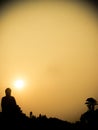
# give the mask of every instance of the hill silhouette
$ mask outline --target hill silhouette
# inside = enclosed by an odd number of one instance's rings
[[[11,96],[11,89],[9,88],[8,87],[5,91],[6,96],[2,97],[1,103],[2,111],[1,113],[0,111],[0,126],[2,129],[3,130],[7,129],[10,130],[40,130],[38,129],[45,130],[50,130],[54,129],[61,130],[74,130],[72,129],[79,130],[86,130],[84,129],[97,130],[98,128],[98,109],[95,109],[95,106],[98,105],[96,100],[93,98],[92,97],[88,98],[87,99],[85,104],[87,105],[88,110],[82,114],[81,115],[80,120],[73,123],[59,119],[55,117],[49,117],[48,119],[46,115],[39,114],[39,116],[37,117],[30,112],[30,116],[29,117],[24,113],[22,111],[20,107],[16,102],[14,97]]]

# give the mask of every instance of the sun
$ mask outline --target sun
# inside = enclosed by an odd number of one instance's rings
[[[17,80],[14,82],[14,86],[18,89],[20,89],[24,87],[24,81],[22,80]]]

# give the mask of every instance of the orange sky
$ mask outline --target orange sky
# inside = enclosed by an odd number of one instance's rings
[[[14,95],[18,104],[19,104],[25,114],[26,112],[27,116],[31,110],[36,116],[40,114],[45,114],[49,117],[57,117],[66,120],[71,121],[75,121],[79,119],[81,114],[86,111],[86,107],[84,103],[87,97],[95,97],[98,101],[97,73],[98,71],[97,66],[98,62],[97,57],[98,56],[97,33],[96,28],[97,24],[96,20],[95,15],[91,9],[87,6],[83,6],[78,4],[74,4],[63,2],[36,2],[34,3],[17,5],[7,9],[4,13],[0,21],[0,57],[0,99],[4,95],[4,91],[6,87],[12,87],[12,95]],[[23,89],[19,90],[14,87],[13,82],[18,79],[23,79],[25,84]]]

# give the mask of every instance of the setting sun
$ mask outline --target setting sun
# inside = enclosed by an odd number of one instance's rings
[[[96,16],[95,12],[91,10],[91,6],[87,6],[87,2],[70,2],[66,2],[62,0],[55,1],[51,1],[47,0],[49,1],[31,2],[31,1],[24,3],[21,2],[16,4],[16,0],[12,6],[12,4],[5,7],[3,13],[0,8],[1,17],[0,18],[0,99],[4,94],[6,87],[10,87],[12,91],[12,95],[15,97],[17,102],[28,116],[31,110],[37,117],[40,113],[49,117],[56,117],[64,120],[71,121],[75,121],[80,119],[80,116],[86,108],[84,102],[86,98],[92,96],[98,100],[98,64],[98,46],[96,37],[97,35],[96,27],[97,25]]]
[[[16,80],[14,84],[15,87],[19,89],[23,88],[24,84],[24,81],[22,80]]]

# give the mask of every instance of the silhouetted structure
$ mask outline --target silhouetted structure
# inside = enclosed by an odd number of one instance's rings
[[[12,130],[16,130],[20,128],[21,129],[25,130],[26,127],[26,130],[28,125],[26,123],[28,119],[28,117],[23,113],[22,112],[21,107],[20,109],[19,104],[18,106],[15,99],[12,95],[11,97],[11,90],[10,88],[6,88],[5,92],[5,96],[3,97],[2,98],[1,103],[2,111],[0,121],[1,119],[2,124],[6,124],[2,126],[4,130],[5,129],[7,129],[5,128]]]
[[[16,101],[14,97],[12,96],[11,95],[11,89],[9,88],[8,87],[5,91],[6,96],[3,97],[1,101],[2,112],[4,116],[11,116],[15,115],[16,111],[16,105],[17,107],[16,102]]]
[[[30,113],[30,117],[31,119],[33,115],[32,114],[32,110]]]
[[[19,113],[22,113],[22,111],[20,107],[19,108],[19,104],[18,106],[15,99],[12,95],[11,97],[11,89],[10,88],[6,88],[5,92],[6,96],[2,97],[1,103],[2,111],[3,116],[7,117],[11,117],[12,116],[13,117],[19,115]]]
[[[91,98],[87,98],[85,105],[86,103],[89,111],[94,111],[95,109],[95,105],[97,105],[97,102],[94,98],[90,97]]]
[[[86,112],[81,115],[80,119],[83,129],[84,127],[87,128],[91,128],[89,129],[94,128],[98,128],[98,124],[97,126],[98,122],[98,114],[96,109],[95,111],[95,105],[97,105],[97,102],[94,98],[90,97],[89,99],[88,97],[85,104],[87,105],[88,109]]]
[[[57,118],[51,118],[53,117],[47,118],[47,116],[45,115],[39,114],[39,116],[37,117],[32,114],[32,110],[30,113],[29,117],[27,117],[23,112],[22,114],[21,108],[17,105],[14,97],[12,96],[11,95],[11,89],[9,88],[8,87],[5,91],[6,97],[5,95],[2,99],[1,105],[2,107],[2,112],[0,112],[0,116],[1,128],[5,130],[5,129],[16,130],[40,130],[38,129],[47,130],[53,130],[51,129],[60,130],[89,130],[97,130],[98,128],[98,109],[95,110],[95,105],[97,105],[97,101],[93,98],[87,98],[85,105],[86,104],[88,108],[88,110],[86,112],[81,115],[80,120],[75,123],[72,123],[67,121],[61,120]]]

